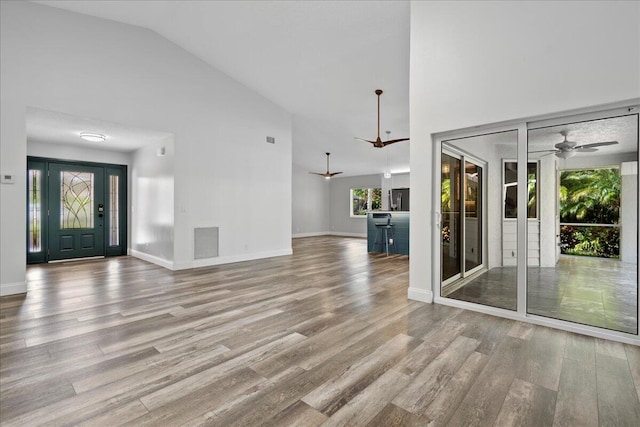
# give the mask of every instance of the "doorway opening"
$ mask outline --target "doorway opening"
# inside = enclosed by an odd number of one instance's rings
[[[32,264],[80,258],[125,255],[127,248],[127,166],[121,165],[59,160],[49,158],[27,157],[27,263]]]

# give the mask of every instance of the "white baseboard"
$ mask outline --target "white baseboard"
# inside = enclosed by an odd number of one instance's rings
[[[183,270],[193,268],[205,267],[252,260],[292,255],[293,251],[289,248],[280,250],[238,255],[228,256],[224,256],[213,258],[194,260],[190,262],[175,263],[173,267],[174,270]]]
[[[422,289],[412,288],[410,287],[408,290],[408,299],[428,303],[433,303],[433,293],[430,291]]]
[[[24,282],[19,282],[0,284],[0,296],[5,296],[17,294],[22,294],[27,293],[27,286],[26,281],[22,281]]]
[[[309,232],[307,233],[297,233],[292,235],[292,238],[297,238],[312,237],[329,235],[331,233],[327,232]]]
[[[133,249],[129,249],[129,255],[143,260],[160,266],[174,271],[174,263],[171,261],[152,255]]]
[[[327,232],[319,232],[303,233],[293,234],[291,238],[313,237],[320,236],[333,236],[348,237],[363,238],[367,238],[367,233],[359,233],[341,232],[329,231]]]
[[[337,232],[333,231],[326,234],[331,235],[345,237],[368,238],[367,237],[367,233],[361,233],[341,232]]]

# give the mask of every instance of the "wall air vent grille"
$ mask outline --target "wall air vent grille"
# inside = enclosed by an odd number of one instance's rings
[[[205,228],[194,228],[194,259],[198,259],[211,258],[219,256],[219,227],[207,227]]]

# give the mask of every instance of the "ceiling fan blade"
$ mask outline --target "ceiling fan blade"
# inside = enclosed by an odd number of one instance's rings
[[[539,153],[553,153],[558,151],[560,150],[540,150],[538,151],[528,151],[528,154]]]
[[[596,152],[599,150],[595,148],[590,148],[580,147],[582,148],[577,148],[573,151],[580,152]]]
[[[596,147],[614,145],[618,144],[618,141],[609,141],[605,142],[602,142],[587,144],[576,146],[575,149],[593,148]]]
[[[313,174],[321,176],[325,176],[327,174],[325,173],[320,173],[310,172],[308,173]]]
[[[342,172],[336,172],[328,174],[331,178],[332,177],[339,174],[344,173]]]
[[[402,138],[398,139],[391,140],[385,141],[383,141],[383,146],[385,146],[398,142],[405,141],[409,141],[410,138]]]
[[[354,139],[361,141],[368,142],[374,144],[377,142],[375,141],[373,141],[357,137],[354,137]]]
[[[568,150],[572,149],[576,147],[576,144],[573,142],[569,142],[565,140],[565,141],[555,144],[555,148],[561,150]]]

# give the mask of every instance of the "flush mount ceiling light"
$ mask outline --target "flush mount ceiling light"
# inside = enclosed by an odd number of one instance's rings
[[[80,132],[80,137],[85,140],[92,142],[102,142],[106,139],[105,135],[94,133],[84,132]]]

